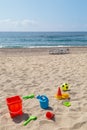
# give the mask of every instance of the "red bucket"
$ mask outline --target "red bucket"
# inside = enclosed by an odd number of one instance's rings
[[[12,118],[18,115],[22,115],[23,111],[22,113],[22,101],[20,97],[21,96],[13,96],[15,97],[6,98],[6,100],[8,107],[10,115]]]

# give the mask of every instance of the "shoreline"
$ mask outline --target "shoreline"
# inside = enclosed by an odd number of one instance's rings
[[[64,49],[68,49],[69,50],[69,54],[85,53],[87,53],[87,47],[80,46],[78,47],[73,46],[71,47],[65,46],[67,47],[46,47],[32,48],[0,48],[0,54],[11,54],[9,53],[14,54],[19,54],[17,53],[25,54],[23,53],[30,54],[36,54],[34,55],[39,54],[43,54],[41,55],[45,54],[43,55],[50,54],[48,53],[56,50],[57,52],[58,49],[63,50]]]

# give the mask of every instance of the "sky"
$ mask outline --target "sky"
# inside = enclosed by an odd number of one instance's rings
[[[87,0],[0,0],[0,31],[59,31],[87,31]]]

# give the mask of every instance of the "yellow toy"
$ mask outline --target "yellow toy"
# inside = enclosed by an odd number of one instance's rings
[[[66,99],[70,98],[68,93],[63,93],[62,95],[62,99]]]
[[[66,99],[70,98],[68,93],[64,93],[62,94],[60,87],[58,87],[58,91],[56,95],[55,94],[55,98],[60,99],[58,100],[65,99]]]
[[[65,91],[69,90],[69,85],[66,83],[64,83],[61,87],[63,91]]]

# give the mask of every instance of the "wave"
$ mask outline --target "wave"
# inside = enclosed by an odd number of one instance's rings
[[[40,33],[36,32],[37,33],[33,32],[35,33],[26,32],[20,33],[22,32],[18,33],[15,33],[17,32],[11,33],[11,32],[9,33],[0,33],[0,48],[30,48],[45,47],[54,47],[59,46],[57,47],[62,46],[87,46],[87,32],[85,33],[84,31],[83,33],[81,32],[75,33],[77,32],[66,32],[68,33],[62,32],[38,32]]]

